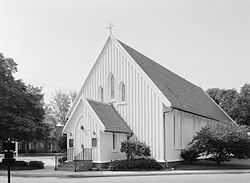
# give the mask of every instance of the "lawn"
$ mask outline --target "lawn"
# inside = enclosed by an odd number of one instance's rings
[[[21,157],[36,157],[51,156],[62,155],[66,153],[23,153],[18,155]]]
[[[210,170],[235,169],[250,169],[250,161],[249,159],[247,160],[233,160],[229,162],[225,162],[220,165],[217,165],[215,162],[207,160],[201,160],[197,161],[192,164],[188,164],[183,162],[183,163],[176,165],[175,165],[172,167],[176,170]]]

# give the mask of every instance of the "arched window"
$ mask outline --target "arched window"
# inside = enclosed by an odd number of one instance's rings
[[[101,102],[105,101],[104,100],[104,98],[103,87],[100,86],[98,90],[98,97]]]
[[[123,82],[121,82],[119,88],[119,95],[120,101],[125,101],[126,98],[125,85]]]
[[[114,99],[115,95],[115,87],[114,78],[113,74],[110,74],[109,77],[109,94],[111,99]]]

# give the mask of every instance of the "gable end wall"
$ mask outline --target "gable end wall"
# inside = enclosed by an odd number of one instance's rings
[[[163,142],[163,112],[162,103],[170,107],[170,104],[154,84],[136,63],[124,52],[116,41],[111,39],[107,44],[101,55],[92,69],[91,74],[86,81],[81,96],[83,98],[87,98],[99,101],[98,93],[98,89],[101,85],[104,90],[104,102],[108,103],[111,102],[108,89],[108,77],[109,73],[113,73],[115,80],[115,95],[114,106],[121,116],[128,124],[133,131],[135,136],[141,141],[150,146],[152,152],[152,156],[159,161],[164,161]],[[125,102],[119,102],[119,86],[120,82],[124,82],[126,90],[126,98]]]

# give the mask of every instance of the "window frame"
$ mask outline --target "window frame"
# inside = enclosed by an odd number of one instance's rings
[[[112,72],[110,72],[108,76],[108,83],[107,81],[108,85],[108,99],[112,100],[111,101],[115,100],[115,80],[114,76]]]
[[[178,150],[183,149],[183,138],[182,140],[183,133],[182,135],[183,130],[182,127],[183,129],[182,114],[180,113],[175,114],[177,113],[175,113],[173,116],[173,143],[174,149]],[[176,115],[179,115],[181,115],[177,117]]]
[[[115,84],[113,73],[110,78],[110,98],[113,99],[115,98]]]
[[[69,148],[74,148],[74,139],[72,138],[71,137],[68,141],[69,144],[68,145]]]
[[[104,102],[104,90],[102,86],[100,86],[98,90],[98,97],[101,102]]]
[[[116,151],[117,149],[117,144],[118,140],[117,133],[112,133],[112,147],[113,151]]]
[[[120,82],[119,89],[119,98],[120,102],[125,102],[126,100],[126,87],[124,83],[125,82]]]
[[[92,136],[91,141],[92,148],[96,148],[97,146],[97,137],[93,137]]]

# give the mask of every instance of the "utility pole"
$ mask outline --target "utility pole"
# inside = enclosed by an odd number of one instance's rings
[[[10,164],[8,162],[8,183],[10,183]]]
[[[5,164],[7,166],[8,176],[8,183],[10,183],[10,171],[11,165],[15,163],[14,155],[15,147],[15,143],[11,141],[11,140],[9,137],[7,141],[4,141],[3,146],[4,155],[4,159],[2,160],[3,164]]]

